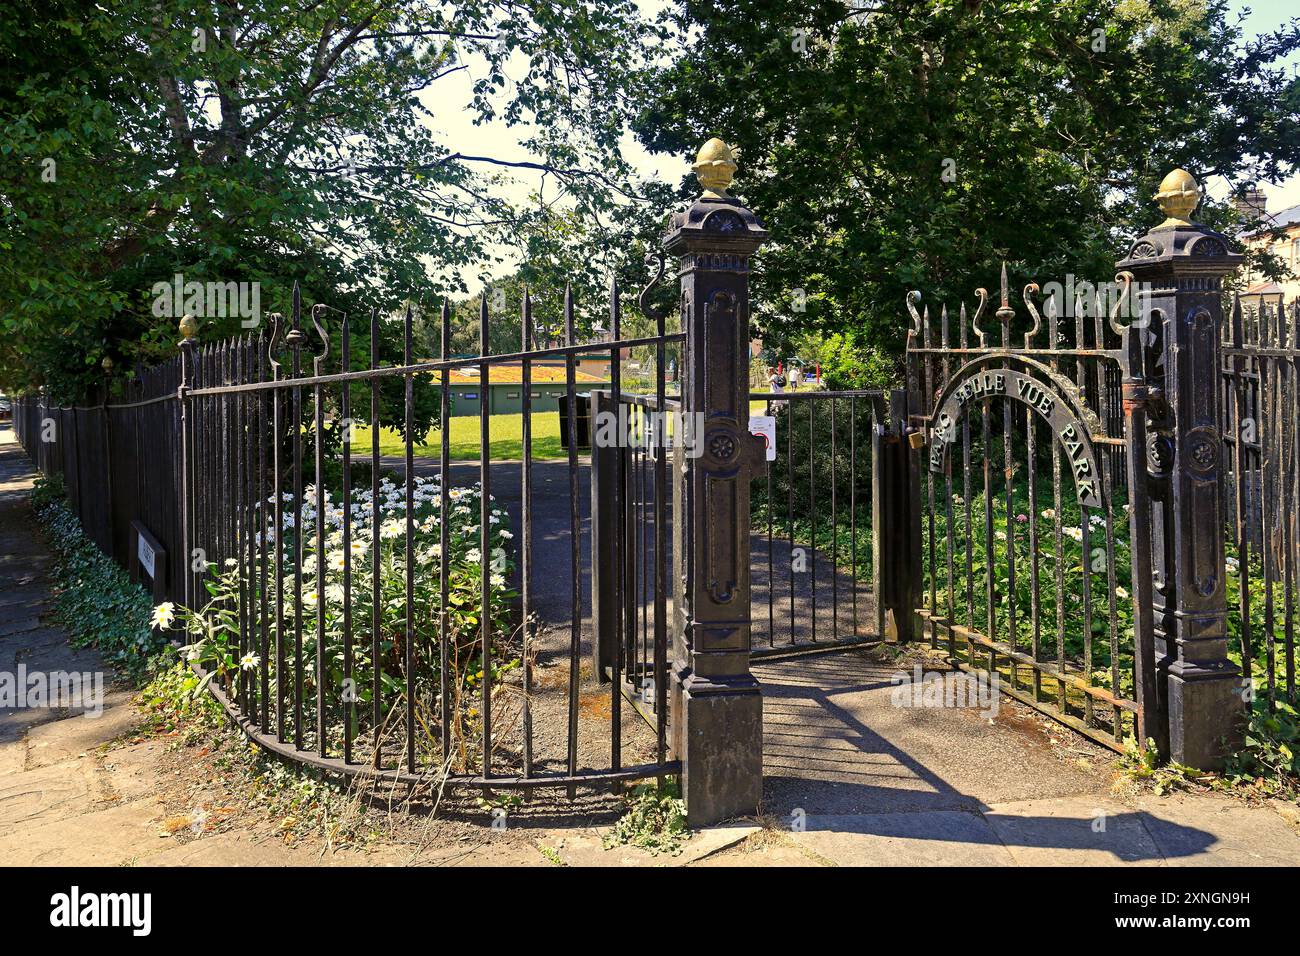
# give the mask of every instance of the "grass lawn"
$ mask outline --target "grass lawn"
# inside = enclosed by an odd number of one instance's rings
[[[523,458],[522,413],[491,415],[490,420],[490,453],[493,460]],[[532,446],[534,459],[567,458],[567,451],[561,448],[559,416],[558,411],[532,413]],[[480,452],[479,416],[451,417],[449,443],[451,460],[478,460]],[[385,456],[405,456],[405,446],[401,436],[393,429],[383,428],[380,437],[380,453]],[[423,443],[414,446],[414,454],[423,457],[439,457],[441,453],[441,429],[435,427],[428,432]],[[372,440],[369,427],[357,425],[353,434],[353,456],[368,454]]]
[[[495,414],[490,417],[490,435],[491,459],[496,460],[522,459],[522,413],[509,414]],[[553,411],[532,413],[532,444],[534,460],[567,458],[567,451],[561,447],[559,412]],[[450,458],[457,461],[478,460],[480,447],[479,416],[453,416],[450,427]],[[380,455],[402,457],[405,453],[404,441],[396,431],[384,427],[380,437]],[[439,457],[441,453],[441,429],[433,428],[427,434],[423,442],[414,446],[414,454],[421,457]],[[353,431],[353,457],[368,455],[371,443],[370,428],[358,424]],[[765,401],[750,401],[750,414],[764,414]]]

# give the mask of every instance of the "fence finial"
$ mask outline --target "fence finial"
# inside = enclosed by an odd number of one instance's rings
[[[1112,308],[1110,315],[1110,326],[1115,333],[1122,335],[1127,327],[1119,322],[1120,314],[1129,303],[1129,298],[1134,278],[1133,273],[1127,270],[1122,270],[1116,274],[1115,281],[1122,284],[1122,288]]]
[[[971,328],[978,337],[980,349],[984,347],[986,334],[979,326],[979,320],[985,311],[989,298],[989,294],[987,290],[981,287],[976,289],[975,293],[979,300],[979,304],[975,314],[971,321]]]
[[[1199,185],[1193,176],[1185,170],[1178,168],[1169,173],[1160,183],[1159,190],[1154,196],[1161,209],[1168,217],[1160,226],[1190,225],[1189,217],[1200,201],[1201,195]]]
[[[1005,326],[1015,315],[1014,309],[1010,306],[1007,270],[1005,260],[1001,266],[1000,285],[1000,306],[995,313],[997,317]]]
[[[645,264],[653,273],[652,278],[641,291],[637,302],[643,315],[656,321],[665,318],[661,311],[652,307],[649,302],[649,295],[664,279],[666,262],[664,252],[660,250],[645,257]]]
[[[922,329],[922,318],[916,306],[923,296],[919,290],[912,290],[906,293],[905,299],[907,308],[913,322],[907,333],[907,337],[910,345],[912,340],[921,335]]]
[[[737,166],[735,159],[735,151],[719,138],[715,137],[708,140],[700,149],[692,168],[700,183],[704,187],[703,198],[716,199],[730,199],[726,189],[732,182]]]
[[[185,342],[191,342],[197,335],[199,326],[197,321],[193,315],[186,313],[181,318],[179,324],[179,330],[182,337]]]
[[[1032,339],[1039,332],[1041,325],[1041,316],[1033,297],[1041,291],[1039,285],[1035,282],[1029,282],[1022,291],[1022,298],[1033,320],[1033,326],[1025,335],[1025,349],[1031,348]]]

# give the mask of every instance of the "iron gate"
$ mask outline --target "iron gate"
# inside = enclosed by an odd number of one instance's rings
[[[877,533],[890,492],[883,490],[888,420],[883,391],[808,390],[793,392],[750,392],[750,415],[772,417],[773,450],[751,481],[750,543],[751,603],[750,658],[769,660],[877,643],[885,639],[891,601],[881,597],[884,536]],[[677,397],[624,392],[615,404],[612,391],[598,390],[591,397],[593,416],[623,417],[619,427],[634,437],[627,448],[594,447],[591,490],[592,538],[592,669],[602,681],[622,680],[625,699],[654,728],[667,719],[667,707],[656,679],[660,638],[673,607],[667,588],[655,586],[672,562],[672,506],[680,487],[667,476],[690,466],[689,455],[676,460],[655,434],[663,412],[670,424],[682,406]]]
[[[795,392],[750,392],[750,415],[772,418],[773,450],[753,477],[751,488],[750,555],[752,598],[751,658],[771,658],[878,642],[885,637],[888,599],[881,601],[881,538],[875,532],[886,495],[882,494],[882,446],[889,430],[884,391],[841,391],[809,389]],[[614,632],[622,633],[628,696],[647,704],[650,699],[640,675],[650,672],[649,638],[658,621],[654,603],[655,559],[661,548],[671,564],[671,514],[657,520],[656,483],[664,463],[656,454],[652,422],[660,401],[653,395],[624,393],[620,406],[637,441],[622,453],[622,480],[615,476],[619,463],[613,449],[596,450],[592,507],[606,533],[597,537],[592,589],[595,625],[601,637],[595,645],[594,670],[608,678]],[[624,570],[617,585],[629,600],[620,600],[614,591],[612,529],[632,544],[620,552]],[[597,409],[618,415],[609,393],[601,391],[593,399]],[[613,489],[617,487],[624,514],[621,524],[614,519]],[[680,411],[680,401],[668,396],[662,406],[670,415]]]
[[[1054,297],[1040,315],[1033,282],[1022,293],[1028,317],[1021,344],[1013,344],[1013,326],[1022,327],[1011,305],[1004,266],[994,328],[981,327],[990,296],[981,288],[973,318],[961,305],[954,330],[945,305],[937,321],[916,309],[919,293],[908,294],[913,323],[907,342],[908,398],[921,518],[913,534],[922,560],[917,618],[932,647],[942,648],[955,665],[995,680],[1002,692],[1046,712],[1096,740],[1118,749],[1135,730],[1141,675],[1134,634],[1148,629],[1140,596],[1143,562],[1149,560],[1146,500],[1129,479],[1132,435],[1126,435],[1121,389],[1128,370],[1124,349],[1130,337],[1113,316],[1108,323],[1094,303],[1076,302],[1064,319]]]
[[[885,631],[885,603],[880,600],[881,557],[876,529],[879,523],[881,442],[886,424],[883,391],[807,390],[788,392],[751,392],[751,412],[773,418],[774,450],[754,479],[751,556],[754,580],[751,656],[755,660],[882,641]]]

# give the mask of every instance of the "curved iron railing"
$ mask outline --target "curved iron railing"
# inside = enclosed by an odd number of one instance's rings
[[[676,774],[681,766],[668,758],[666,705],[647,730],[622,722],[623,681],[583,686],[585,489],[591,467],[579,447],[578,392],[606,382],[620,394],[629,349],[654,353],[656,398],[665,407],[665,356],[684,340],[679,332],[622,339],[618,288],[611,289],[611,340],[578,343],[572,297],[565,296],[563,341],[538,348],[527,296],[520,312],[521,349],[511,354],[486,355],[491,319],[486,298],[480,307],[481,352],[470,359],[449,356],[450,311],[442,309],[442,355],[432,362],[414,359],[412,312],[403,316],[401,362],[383,365],[384,331],[377,313],[370,314],[368,368],[353,368],[353,332],[343,316],[336,355],[329,355],[325,309],[313,308],[309,335],[297,291],[288,320],[274,315],[270,334],[202,345],[187,337],[178,358],[146,373],[127,401],[78,412],[121,419],[119,433],[79,431],[52,449],[35,445],[38,403],[22,400],[16,410],[20,438],[44,470],[117,475],[118,483],[90,490],[88,480],[69,482],[73,503],[89,530],[105,523],[115,528],[150,499],[163,505],[144,521],[171,548],[163,594],[197,614],[187,648],[212,694],[249,739],[272,754],[337,774],[452,787],[575,788]],[[468,465],[452,461],[453,391],[478,400],[480,456]],[[519,431],[505,456],[493,454],[494,380],[518,387]],[[560,396],[567,410],[560,461],[538,460],[535,412]],[[444,426],[435,458],[416,456],[417,399],[430,379]],[[655,702],[667,702],[667,599],[652,601],[656,625],[650,670]],[[402,436],[396,457],[384,449],[381,390],[389,379],[402,382]],[[666,589],[668,481],[665,474],[656,492],[656,515],[648,528],[659,556],[655,579]],[[369,447],[358,456],[352,408],[368,399]],[[639,563],[618,528],[610,545]],[[102,454],[129,446],[133,452],[106,466]],[[583,367],[608,366],[608,376],[593,376]],[[113,554],[130,567],[132,554],[116,547]],[[539,718],[548,748],[537,747]],[[628,408],[646,398],[627,395]]]

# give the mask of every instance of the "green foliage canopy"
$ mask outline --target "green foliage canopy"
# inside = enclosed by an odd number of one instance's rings
[[[0,77],[0,388],[11,391],[45,386],[58,400],[76,399],[98,383],[100,361],[107,355],[121,368],[174,355],[176,316],[155,316],[152,286],[180,272],[187,280],[260,283],[262,312],[286,311],[293,278],[302,280],[304,300],[347,311],[362,330],[372,305],[385,315],[458,289],[458,269],[480,261],[486,247],[529,216],[500,197],[499,178],[513,167],[541,172],[578,214],[596,216],[637,193],[618,146],[642,72],[649,31],[631,0],[523,0],[507,3],[478,0],[339,0],[288,6],[266,0],[124,0],[107,6],[60,0],[15,0],[0,11],[0,49],[9,67]],[[464,154],[434,132],[452,109],[518,127],[524,158]],[[208,318],[201,335],[207,342],[239,331],[238,319]],[[440,94],[459,74],[472,77],[468,104]],[[398,358],[400,335],[389,334],[383,358]]]
[[[754,276],[755,318],[767,345],[777,350],[802,333],[844,333],[862,350],[902,351],[906,323],[905,292],[920,288],[927,302],[955,304],[980,284],[993,289],[1001,261],[1008,261],[1013,283],[1076,276],[1093,282],[1110,280],[1125,237],[1156,223],[1159,213],[1149,199],[1165,172],[1182,165],[1202,180],[1221,175],[1237,186],[1284,177],[1300,163],[1300,84],[1279,61],[1300,47],[1300,20],[1273,34],[1246,41],[1223,0],[881,0],[865,4],[827,0],[682,0],[665,13],[665,22],[690,43],[657,77],[655,97],[635,122],[639,136],[653,149],[680,151],[717,134],[740,148],[737,190],[774,233]],[[1230,226],[1230,213],[1210,202],[1198,214],[1211,225]]]

